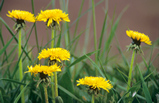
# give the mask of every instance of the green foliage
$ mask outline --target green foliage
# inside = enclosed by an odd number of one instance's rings
[[[112,83],[113,87],[109,93],[102,89],[100,91],[99,95],[95,96],[95,103],[126,103],[130,102],[135,103],[150,103],[154,102],[155,103],[159,102],[158,96],[159,94],[159,75],[157,69],[154,65],[154,61],[159,58],[159,53],[155,55],[154,51],[158,50],[159,40],[153,41],[153,45],[148,47],[143,47],[145,51],[149,52],[149,55],[138,54],[135,58],[139,57],[143,58],[141,62],[135,62],[133,68],[132,80],[130,89],[127,90],[128,75],[129,71],[131,56],[131,52],[126,52],[122,50],[119,44],[117,38],[116,41],[117,43],[116,47],[119,53],[115,55],[112,53],[110,53],[112,42],[116,36],[116,31],[121,18],[127,7],[124,8],[116,19],[108,18],[109,13],[108,11],[102,12],[106,14],[105,15],[101,32],[99,40],[96,37],[97,45],[97,51],[93,45],[90,51],[87,47],[89,40],[89,34],[91,22],[91,13],[93,8],[91,5],[88,10],[87,10],[82,13],[82,9],[84,5],[85,0],[82,0],[77,19],[73,21],[71,20],[70,24],[66,23],[61,23],[61,31],[55,33],[55,47],[61,47],[66,49],[70,51],[71,55],[70,61],[64,62],[63,64],[62,72],[58,72],[58,90],[59,95],[65,103],[91,103],[91,95],[87,92],[88,86],[77,86],[77,80],[86,76],[99,76],[104,77]],[[0,103],[20,103],[20,97],[23,92],[25,95],[25,103],[45,103],[45,98],[44,91],[42,85],[38,85],[39,76],[35,76],[28,73],[24,73],[23,81],[19,81],[18,66],[19,59],[17,59],[17,50],[18,41],[17,34],[9,27],[4,18],[0,17],[0,58]],[[23,42],[22,49],[22,54],[20,58],[22,58],[23,68],[24,72],[28,70],[27,66],[38,64],[40,62],[37,58],[39,52],[44,48],[50,47],[51,40],[49,39],[46,44],[40,46],[39,43],[43,44],[43,42],[38,40],[37,24],[35,22],[30,28],[26,30],[22,38]],[[79,23],[81,18],[88,13],[88,19],[86,28],[78,32]],[[68,11],[68,1],[60,0],[59,2],[62,10]],[[4,41],[4,36],[2,26],[4,26],[9,33],[9,39]],[[48,86],[48,93],[49,103],[52,103],[52,99],[51,86]],[[28,43],[30,39],[34,39],[36,42],[36,46],[30,45]],[[85,38],[81,38],[84,43],[84,47],[80,45],[80,39],[85,32]],[[53,0],[44,8],[47,9],[51,4],[55,6],[54,4],[55,0]],[[101,0],[94,5],[93,4],[94,8],[105,0]],[[2,9],[4,0],[0,3],[0,12]],[[34,14],[34,0],[32,0],[32,10]],[[73,33],[70,32],[70,28],[74,26],[75,28]],[[20,91],[20,85],[24,85],[23,91]],[[34,38],[30,38],[31,34],[36,36]],[[47,65],[47,59],[43,63]],[[94,37],[98,36],[94,32]],[[33,48],[37,50],[37,52],[33,51]],[[52,81],[50,85],[55,85]],[[110,33],[108,28],[110,25]],[[95,12],[93,9],[93,15]],[[96,28],[95,24],[94,26],[95,30]]]

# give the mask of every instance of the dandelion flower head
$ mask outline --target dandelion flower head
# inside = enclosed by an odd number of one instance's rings
[[[10,12],[9,10],[7,16],[11,18],[15,18],[19,20],[22,20],[30,22],[35,22],[35,19],[34,14],[31,13],[27,11],[19,10],[13,10]]]
[[[41,53],[40,52],[38,58],[40,61],[43,57],[44,59],[49,58],[51,60],[56,60],[60,62],[62,61],[60,60],[64,61],[62,60],[69,60],[70,56],[70,55],[69,51],[66,50],[62,48],[53,48],[49,49],[49,47],[47,50],[45,49],[42,50]]]
[[[60,71],[61,71],[61,70],[60,66],[57,66],[57,64],[50,66],[43,66],[39,64],[40,65],[33,66],[35,67],[31,66],[29,67],[28,65],[28,69],[30,69],[24,73],[30,72],[32,76],[33,73],[34,75],[34,76],[39,73],[44,73],[44,74],[49,76],[53,75],[53,72]]]
[[[135,44],[139,46],[141,43],[142,42],[143,42],[149,45],[152,45],[150,40],[148,36],[143,33],[139,33],[138,31],[127,30],[126,33],[130,38],[132,38],[133,41],[132,44]]]
[[[47,26],[49,27],[53,22],[54,24],[53,25],[54,27],[55,23],[59,24],[60,21],[63,21],[70,22],[70,20],[68,16],[68,14],[63,13],[62,10],[58,9],[50,9],[52,10],[48,10],[42,11],[41,9],[41,11],[37,17],[36,16],[37,21],[42,21],[47,22]]]
[[[94,89],[98,88],[100,91],[100,87],[101,88],[107,91],[108,92],[110,91],[108,90],[114,87],[111,85],[109,80],[105,80],[105,78],[101,77],[95,77],[89,76],[91,77],[87,77],[77,80],[78,83],[77,86],[82,85],[87,85],[91,87],[93,89]]]

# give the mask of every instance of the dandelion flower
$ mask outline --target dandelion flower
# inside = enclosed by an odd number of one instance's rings
[[[89,89],[98,90],[96,89],[100,90],[100,88],[101,88],[107,91],[108,92],[110,91],[108,90],[114,87],[110,84],[110,81],[105,79],[106,78],[100,77],[95,77],[89,76],[91,77],[87,77],[77,80],[78,83],[77,86],[82,85],[87,85],[91,88]]]
[[[33,66],[35,67],[31,66],[29,67],[28,65],[28,69],[30,69],[24,73],[30,72],[32,76],[33,73],[34,75],[34,76],[39,73],[43,73],[44,75],[48,75],[49,76],[53,75],[53,72],[60,71],[61,71],[61,70],[60,66],[57,66],[57,64],[50,66],[43,66],[39,64],[40,65]]]
[[[7,14],[8,17],[15,18],[17,19],[26,21],[31,22],[35,22],[35,18],[33,14],[27,11],[17,10],[13,10],[11,11],[12,12],[8,11],[9,14]]]
[[[42,11],[41,9],[41,11],[37,17],[36,16],[37,21],[42,21],[46,22],[47,27],[53,27],[60,24],[58,23],[61,21],[71,22],[70,21],[70,20],[68,16],[68,14],[63,13],[62,10],[58,9],[50,9],[52,10],[48,10]]]
[[[16,29],[14,30],[18,30],[23,27],[24,27],[25,23],[25,21],[31,22],[35,22],[35,19],[34,14],[31,13],[27,11],[19,10],[13,10],[10,12],[9,10],[7,16],[11,18],[15,18],[16,20],[16,24],[14,28]]]
[[[140,46],[141,42],[143,42],[149,45],[152,45],[150,40],[148,36],[143,33],[140,33],[136,31],[128,30],[127,29],[126,33],[131,39],[132,37],[133,42],[132,40],[132,44],[136,44],[136,45]]]
[[[49,49],[49,47],[47,50],[45,49],[42,50],[41,53],[40,52],[38,58],[40,61],[43,57],[44,59],[49,58],[51,60],[55,60],[59,62],[61,62],[62,59],[62,61],[65,60],[69,60],[70,56],[70,55],[69,51],[66,50],[62,48],[53,48]]]

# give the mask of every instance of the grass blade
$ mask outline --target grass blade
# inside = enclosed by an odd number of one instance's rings
[[[144,79],[140,70],[138,66],[137,64],[137,67],[139,72],[140,78],[142,82],[143,88],[143,92],[144,92],[147,103],[152,103],[152,101],[150,93],[147,86],[146,87],[146,82],[145,84]]]
[[[84,55],[80,57],[67,67],[69,68],[74,65],[87,58],[89,57],[87,56],[89,56],[97,52],[98,51],[93,51],[95,52],[91,52]]]
[[[22,89],[22,90],[15,100],[14,103],[17,103],[20,98],[22,94],[26,89],[26,87],[27,87],[29,83]]]
[[[0,80],[2,80],[12,82],[17,84],[26,85],[26,84],[12,79],[7,79],[1,78]]]
[[[86,55],[85,55],[91,62],[95,67],[95,69],[96,67],[99,73],[100,73],[102,77],[106,77],[105,76],[99,67],[91,58]]]
[[[0,51],[0,55],[2,55],[2,53],[6,51],[6,49],[12,41],[14,38],[13,36],[6,44]]]
[[[2,0],[0,6],[0,13],[1,11],[3,6],[4,0]]]
[[[79,18],[76,23],[74,34],[73,39],[76,35],[79,22]],[[82,11],[83,5],[85,0],[82,0],[82,1],[79,12],[78,17],[80,16]]]
[[[81,103],[83,103],[82,100],[81,100],[78,98],[73,94],[66,89],[59,85],[58,84],[59,89],[66,93],[71,97],[77,100]]]
[[[107,19],[108,15],[107,17],[108,12],[106,12],[103,24],[103,26],[100,38],[99,43],[98,49],[100,49],[102,44],[103,36],[105,31],[106,21],[107,23]],[[99,58],[100,51],[98,51],[98,56]]]
[[[112,41],[114,36],[115,36],[115,32],[119,23],[121,17],[128,7],[125,7],[120,14],[117,19],[115,23],[111,29],[110,34],[108,38],[106,43],[104,44],[106,44],[105,49],[106,50],[108,50],[109,47],[111,42]]]
[[[13,37],[14,37],[15,40],[18,44],[18,40],[15,36],[15,35],[11,30],[4,20],[0,17],[0,19],[5,26]],[[23,47],[21,46],[22,49],[28,58],[30,61],[31,59]]]

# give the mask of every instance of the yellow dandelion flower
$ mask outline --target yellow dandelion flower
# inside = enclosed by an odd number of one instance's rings
[[[62,10],[58,9],[50,9],[52,10],[48,10],[42,11],[41,9],[41,11],[37,17],[36,16],[37,21],[42,21],[47,22],[47,26],[49,27],[53,27],[56,26],[57,23],[59,26],[59,22],[62,21],[70,22],[70,20],[68,16],[68,14],[63,13]]]
[[[99,89],[101,88],[107,91],[108,92],[110,91],[108,90],[114,87],[110,84],[110,81],[105,79],[106,78],[100,77],[95,77],[89,76],[91,77],[87,77],[77,80],[78,83],[77,86],[82,85],[88,85],[90,88],[96,90],[97,89],[101,90]]]
[[[27,11],[17,10],[13,10],[10,12],[9,10],[7,16],[11,18],[15,18],[19,20],[22,20],[30,22],[35,22],[35,19],[34,14],[31,13]]]
[[[15,31],[17,31],[24,27],[25,25],[25,21],[31,22],[35,22],[35,18],[33,14],[27,11],[17,10],[13,10],[10,12],[9,10],[7,16],[11,18],[15,18],[16,19],[16,23],[13,28],[14,28]]]
[[[40,61],[43,57],[44,59],[49,58],[51,60],[56,60],[60,62],[62,61],[60,60],[64,61],[62,60],[69,60],[70,56],[70,55],[69,51],[66,50],[62,48],[53,48],[49,49],[49,47],[47,50],[45,49],[42,50],[41,53],[40,52],[38,58]]]
[[[34,74],[34,76],[39,73],[42,73],[49,76],[53,75],[53,72],[60,71],[61,71],[61,67],[59,66],[57,66],[57,64],[50,66],[45,66],[41,65],[40,67],[40,63],[39,65],[37,65],[34,67],[30,66],[30,68],[28,65],[28,69],[30,69],[24,73],[30,72],[32,76],[33,72]]]
[[[143,33],[139,33],[138,31],[127,30],[126,33],[130,38],[132,38],[133,41],[132,44],[135,44],[139,46],[141,43],[142,42],[143,42],[149,45],[152,45],[150,40],[148,36]]]

